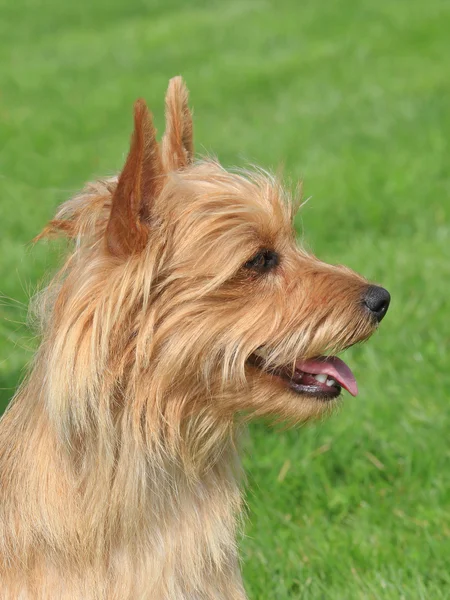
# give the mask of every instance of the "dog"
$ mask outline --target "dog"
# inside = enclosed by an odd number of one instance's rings
[[[65,203],[40,236],[64,235],[71,249],[63,266],[33,305],[41,326],[41,342],[28,375],[0,422],[0,590],[4,600],[245,600],[236,542],[240,528],[242,474],[238,456],[240,431],[251,417],[271,417],[296,424],[328,413],[336,404],[343,388],[355,396],[358,388],[351,369],[335,354],[370,337],[389,308],[389,293],[345,267],[326,264],[297,245],[292,221],[299,204],[282,186],[278,179],[261,170],[228,172],[215,159],[194,160],[192,117],[183,80],[179,76],[170,81],[166,98],[166,128],[160,144],[145,101],[136,101],[130,149],[120,176],[89,184],[81,194]]]

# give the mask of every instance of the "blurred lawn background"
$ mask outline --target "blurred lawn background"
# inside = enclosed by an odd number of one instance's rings
[[[52,215],[57,205],[95,176],[111,174],[122,165],[131,130],[132,102],[144,95],[162,129],[163,96],[169,77],[181,73],[187,81],[194,109],[197,151],[213,151],[227,167],[252,162],[276,170],[281,163],[290,179],[303,178],[305,197],[313,196],[298,218],[299,233],[323,260],[347,264],[388,288],[393,296],[391,309],[378,334],[367,344],[347,353],[362,390],[358,399],[346,398],[343,409],[326,422],[279,434],[261,424],[252,425],[245,462],[249,477],[249,518],[241,545],[246,586],[251,599],[450,599],[450,447],[449,442],[450,342],[450,3],[444,0],[346,0],[325,2],[289,0],[180,1],[107,0],[0,0],[0,293],[0,380],[2,407],[7,404],[36,343],[24,324],[28,299],[45,272],[54,267],[56,256],[44,243],[32,248],[29,242]]]

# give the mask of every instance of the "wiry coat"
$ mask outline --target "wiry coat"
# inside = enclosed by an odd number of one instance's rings
[[[0,423],[0,590],[4,600],[239,600],[245,597],[239,571],[236,538],[241,507],[240,470],[236,449],[237,415],[275,415],[297,422],[322,414],[330,405],[308,398],[298,399],[269,373],[271,369],[349,345],[368,336],[374,328],[354,302],[366,281],[347,269],[324,264],[297,247],[292,229],[293,205],[276,180],[263,173],[229,173],[213,161],[193,162],[192,119],[187,104],[187,92],[179,77],[170,83],[166,103],[166,130],[160,150],[150,115],[142,100],[135,104],[135,127],[126,164],[119,177],[89,185],[83,193],[65,204],[43,234],[62,233],[73,240],[73,249],[62,269],[35,302],[42,324],[42,341],[31,370]],[[260,248],[275,248],[283,260],[277,270],[260,277],[242,267]],[[259,371],[247,363],[250,355],[263,347],[266,370]]]

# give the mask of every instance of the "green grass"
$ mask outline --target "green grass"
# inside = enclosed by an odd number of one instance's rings
[[[152,3],[141,0],[81,0],[72,3],[53,0],[0,0],[0,291],[8,298],[0,306],[0,388],[5,405],[31,356],[32,338],[22,324],[29,295],[56,258],[44,244],[31,250],[29,243],[60,203],[88,179],[116,171],[122,163],[130,132],[132,101],[145,95],[161,128],[162,100],[168,77],[182,72],[188,82],[195,111],[197,150],[215,151],[226,166],[254,162],[273,169],[282,164],[288,177],[304,179],[305,196],[313,196],[297,220],[307,242],[323,260],[345,263],[388,288],[393,296],[392,307],[378,334],[367,344],[348,353],[362,389],[358,399],[347,398],[342,410],[327,422],[280,434],[258,423],[251,428],[245,462],[249,477],[249,518],[241,545],[246,583],[250,599],[450,599],[450,448],[449,443],[450,249],[450,4],[444,0],[346,0],[325,2],[288,0],[169,1]]]

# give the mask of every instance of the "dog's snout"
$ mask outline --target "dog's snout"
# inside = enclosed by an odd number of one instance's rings
[[[366,291],[363,300],[364,304],[370,311],[379,323],[383,319],[388,309],[390,302],[390,295],[388,291],[382,287],[373,285],[370,285]]]

